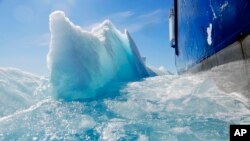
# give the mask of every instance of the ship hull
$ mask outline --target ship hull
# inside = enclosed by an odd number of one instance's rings
[[[175,0],[176,17],[176,44],[175,48],[178,53],[176,56],[176,64],[177,72],[181,74],[188,71],[196,71],[205,70],[210,68],[214,66],[230,62],[237,60],[244,60],[249,59],[250,55],[250,36],[248,36],[250,33],[250,0],[242,0],[238,1],[234,0],[205,0],[207,1],[199,0]]]

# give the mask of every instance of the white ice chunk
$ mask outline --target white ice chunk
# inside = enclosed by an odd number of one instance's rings
[[[125,30],[125,34],[118,31],[110,21],[106,20],[101,24],[93,28],[90,32],[82,30],[81,27],[74,25],[65,15],[62,11],[55,11],[50,16],[50,25],[51,39],[49,52],[47,57],[48,67],[50,71],[50,78],[57,97],[67,100],[79,100],[96,98],[110,87],[114,86],[118,83],[126,82],[140,79],[149,75],[136,46],[128,31]]]

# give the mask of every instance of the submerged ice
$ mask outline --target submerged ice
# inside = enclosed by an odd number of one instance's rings
[[[111,22],[107,20],[98,26],[93,28],[90,32],[82,30],[79,26],[74,25],[61,11],[56,11],[50,15],[50,22],[51,40],[49,52],[47,59],[49,69],[51,73],[51,81],[57,97],[67,100],[76,100],[91,99],[102,96],[112,85],[112,87],[119,86],[121,83],[139,79],[150,75],[149,74],[148,70],[143,62],[136,46],[128,31],[125,30],[125,33],[122,33],[115,28]]]
[[[1,83],[5,81],[7,85],[2,86],[1,89],[15,89],[19,92],[16,97],[19,97],[22,90],[25,95],[32,96],[30,105],[19,105],[18,109],[12,110],[8,113],[0,115],[0,140],[15,140],[19,141],[28,140],[67,140],[106,141],[128,140],[149,141],[224,141],[229,140],[229,124],[250,124],[250,101],[242,93],[246,89],[243,87],[232,89],[227,89],[227,87],[234,88],[230,81],[226,81],[238,76],[232,68],[238,70],[237,63],[233,63],[226,66],[221,66],[210,71],[201,73],[194,75],[190,74],[181,76],[169,75],[159,76],[147,78],[140,81],[127,83],[124,87],[120,89],[119,94],[112,97],[101,98],[90,101],[76,101],[68,102],[51,98],[48,90],[48,83],[36,76],[16,70],[4,69],[5,73],[0,73]],[[13,107],[2,103],[11,103],[12,99],[15,99],[14,93],[1,91],[1,96],[4,95],[6,101],[1,101],[0,105],[7,111]],[[34,94],[37,86],[40,89],[38,94]],[[216,81],[223,82],[222,86]],[[25,99],[19,99],[20,103]],[[28,83],[33,84],[31,88]],[[115,89],[112,86],[108,89]],[[215,73],[217,77],[212,77]]]

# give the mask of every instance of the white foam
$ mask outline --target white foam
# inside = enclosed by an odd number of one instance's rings
[[[11,120],[11,119],[16,117],[17,116],[30,112],[31,112],[36,109],[38,108],[45,103],[49,102],[51,99],[47,99],[43,100],[39,102],[34,105],[33,105],[26,109],[18,111],[10,115],[5,116],[0,118],[0,122],[4,122],[2,121],[6,122],[7,120]]]
[[[167,75],[148,78],[138,82],[133,82],[126,85],[120,92],[120,96],[113,98],[102,99],[86,102],[67,102],[44,98],[27,108],[22,109],[0,118],[0,140],[31,140],[35,139],[40,140],[93,140],[97,139],[110,141],[119,140],[169,140],[173,141],[182,140],[227,140],[228,136],[229,124],[246,124],[250,122],[250,103],[248,98],[249,94],[249,87],[244,84],[246,77],[241,77],[239,73],[244,73],[244,63],[240,62],[233,62],[231,63],[216,67],[208,71],[195,74],[186,74],[181,76],[171,75]],[[14,78],[20,76],[12,73]],[[7,111],[12,107],[5,107]],[[242,85],[240,87],[234,84]]]
[[[139,135],[138,141],[149,141],[148,137],[145,135]]]
[[[187,133],[191,133],[190,127],[175,127],[171,129],[171,131],[177,134]]]

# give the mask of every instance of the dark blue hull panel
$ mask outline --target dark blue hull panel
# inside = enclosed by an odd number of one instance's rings
[[[178,49],[179,55],[176,55],[176,64],[178,72],[182,72],[187,70],[191,67],[197,64],[231,44],[236,41],[239,40],[250,33],[250,0],[177,0],[177,16],[178,20],[177,27]]]

